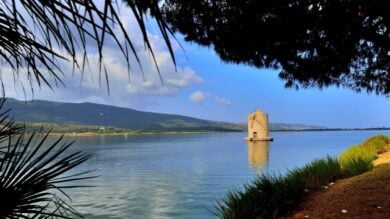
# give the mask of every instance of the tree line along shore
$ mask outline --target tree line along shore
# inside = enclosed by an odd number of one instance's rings
[[[27,133],[29,133],[41,131],[43,129],[44,132],[50,132],[51,135],[57,135],[80,136],[112,135],[131,135],[154,134],[171,134],[204,133],[229,132],[247,132],[246,127],[237,125],[237,127],[214,127],[212,126],[208,127],[178,128],[149,130],[137,129],[132,129],[120,128],[109,126],[88,125],[80,124],[67,124],[45,123],[20,122],[16,122],[16,126],[17,125],[25,127]],[[349,131],[390,130],[390,127],[376,127],[372,128],[328,128],[314,129],[310,128],[304,129],[278,128],[271,128],[270,131],[273,132],[290,132],[313,131]]]

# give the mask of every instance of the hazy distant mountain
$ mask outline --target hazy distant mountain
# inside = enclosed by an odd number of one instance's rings
[[[242,126],[231,123],[218,122],[199,119],[185,116],[146,112],[125,108],[99,104],[91,103],[65,103],[39,100],[29,101],[21,101],[9,98],[5,104],[5,109],[11,108],[10,115],[14,117],[16,121],[39,123],[72,124],[81,125],[88,125],[107,126],[128,129],[133,129],[151,131],[242,131]]]
[[[291,124],[277,123],[273,123],[271,124],[270,125],[270,130],[275,131],[282,131],[299,130],[313,130],[328,129],[325,127],[317,126],[298,124]]]
[[[46,123],[83,125],[107,126],[128,129],[133,129],[149,131],[243,131],[247,129],[246,124],[238,124],[212,121],[177,115],[146,112],[120,107],[91,103],[64,103],[40,100],[28,101],[21,101],[9,98],[6,102],[4,109],[11,108],[10,114],[14,117],[16,121],[38,123]],[[321,129],[324,127],[301,125],[279,124],[270,124],[270,130],[294,130],[317,129]]]

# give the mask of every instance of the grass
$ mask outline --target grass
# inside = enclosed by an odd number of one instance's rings
[[[374,167],[372,162],[377,158],[377,153],[371,148],[367,148],[362,145],[358,145],[350,148],[340,154],[339,159],[340,164],[342,169],[346,177],[357,175],[370,170]]]
[[[291,171],[285,176],[270,174],[265,174],[261,175],[252,183],[244,186],[244,191],[237,190],[229,192],[225,199],[217,205],[218,216],[222,218],[273,218],[280,215],[284,215],[290,213],[300,203],[302,198],[306,195],[308,190],[315,190],[341,176],[341,170],[338,161],[334,158],[328,157],[324,159],[314,161],[302,168],[298,168]]]
[[[304,191],[304,187],[300,180],[297,183],[287,180],[283,177],[275,175],[261,175],[251,184],[245,185],[243,191],[236,190],[229,192],[225,199],[217,205],[218,216],[222,218],[270,218],[290,211],[295,205],[299,203],[297,197],[303,197],[301,195]]]
[[[388,146],[390,143],[390,137],[383,135],[377,135],[368,139],[363,143],[363,147],[370,151],[372,151],[378,154],[382,153],[386,151]]]
[[[312,162],[306,165],[302,168],[297,168],[291,171],[287,174],[286,178],[293,181],[296,181],[295,178],[303,181],[305,188],[311,190],[316,189],[322,186],[327,184],[332,181],[339,178],[343,175],[340,164],[337,159],[328,156],[324,159],[319,159]]]
[[[373,161],[377,158],[378,154],[383,153],[387,148],[390,143],[390,137],[383,135],[377,135],[372,137],[371,137],[363,142],[363,144],[354,146],[347,149],[347,150],[340,154],[339,159],[340,164],[345,176],[349,177],[363,173],[372,169],[373,167]]]
[[[297,168],[290,171],[284,176],[272,174],[263,174],[258,176],[252,183],[245,185],[242,190],[233,190],[228,193],[226,197],[217,203],[217,210],[216,215],[221,218],[233,219],[234,218],[275,218],[279,216],[287,215],[293,211],[301,202],[306,195],[313,190],[317,190],[335,180],[360,174],[373,168],[372,161],[376,159],[378,153],[383,153],[390,142],[390,138],[383,135],[377,135],[368,139],[361,145],[354,146],[348,149],[337,158],[329,157],[322,159],[315,160],[301,168]]]

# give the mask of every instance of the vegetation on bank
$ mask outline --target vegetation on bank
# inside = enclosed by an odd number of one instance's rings
[[[382,153],[387,150],[387,145],[390,144],[390,137],[383,135],[377,135],[366,140],[363,144],[354,146],[347,149],[347,150],[340,154],[339,161],[342,169],[346,176],[352,176],[357,175],[372,169],[373,167],[373,162],[377,157],[377,155]]]
[[[264,174],[260,175],[250,184],[244,185],[244,189],[230,191],[224,199],[218,202],[216,214],[221,218],[273,218],[291,213],[301,202],[308,193],[326,186],[335,180],[360,174],[373,168],[373,162],[377,157],[377,155],[386,151],[390,141],[390,137],[382,135],[377,135],[366,140],[363,144],[349,148],[337,158],[328,157],[314,161],[301,168],[297,168],[290,171],[284,176],[272,174]]]
[[[99,128],[101,127],[114,129],[117,131],[131,132],[133,130],[140,130],[148,132],[200,131],[208,130],[227,131],[241,131],[246,130],[246,126],[239,124],[204,120],[186,116],[147,112],[132,109],[92,103],[66,103],[40,100],[28,101],[20,101],[15,99],[7,98],[4,107],[12,109],[9,113],[17,121],[41,124],[39,123],[64,125],[67,129],[72,128],[82,128],[79,126],[86,126],[89,128]]]
[[[25,122],[28,130],[36,131],[40,130],[42,124],[53,132],[59,133],[120,134],[142,134],[157,133],[208,132],[236,132],[247,131],[247,123],[237,123],[221,122],[199,119],[185,116],[139,111],[131,109],[93,103],[66,103],[40,100],[28,101],[22,101],[6,97],[5,108],[13,109],[9,113],[16,121]],[[270,131],[333,131],[356,130],[383,130],[390,129],[390,127],[351,129],[330,129],[325,127],[309,125],[299,124],[270,123],[269,126]]]
[[[165,134],[188,133],[201,133],[224,132],[234,132],[238,130],[229,130],[223,129],[216,127],[209,127],[185,128],[179,131],[175,129],[171,130],[170,129],[162,130],[153,130],[131,129],[120,128],[109,126],[86,125],[70,124],[41,123],[27,123],[15,122],[20,126],[25,127],[26,132],[29,133],[37,132],[41,130],[49,132],[49,130],[51,134],[80,135],[129,135],[152,134]]]
[[[52,134],[79,135],[129,135],[152,134],[167,134],[190,133],[203,133],[226,132],[239,132],[246,131],[246,126],[242,125],[242,129],[237,128],[239,125],[236,127],[230,127],[226,126],[222,127],[211,126],[207,127],[194,127],[166,129],[157,129],[153,130],[137,129],[120,128],[111,126],[89,125],[81,124],[62,124],[54,123],[22,122],[15,122],[17,125],[25,127],[27,133],[39,132],[42,128]],[[284,131],[282,132],[290,131],[341,131],[343,130],[314,129],[304,129],[298,130],[292,129],[297,127],[297,125],[291,125],[285,124],[283,129],[280,123],[278,126],[274,126],[271,124],[271,131]],[[355,129],[358,131],[367,129]],[[279,128],[281,129],[274,129]]]
[[[50,131],[50,133],[73,134],[91,133],[96,134],[121,134],[119,133],[126,134],[140,134],[145,131],[139,130],[125,129],[106,126],[87,125],[67,124],[44,123],[25,123],[15,122],[19,125],[24,126],[27,133],[31,133],[36,132],[42,129],[45,131]]]

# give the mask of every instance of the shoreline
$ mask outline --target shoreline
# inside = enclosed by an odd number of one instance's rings
[[[62,136],[60,135],[69,136],[79,137],[100,136],[124,136],[147,135],[163,135],[186,134],[202,134],[225,133],[246,133],[246,131],[236,130],[231,130],[227,131],[178,131],[156,132],[147,132],[149,131],[141,132],[119,132],[115,133],[115,132],[110,133],[86,132],[50,132],[49,135],[54,136]],[[311,130],[270,130],[270,132],[306,132],[339,131],[389,131],[390,129],[385,128],[387,129],[333,129]],[[32,132],[27,133],[31,135]],[[46,132],[42,134],[46,134],[49,132]]]
[[[345,129],[337,128],[335,129],[312,129],[294,130],[269,130],[269,132],[319,132],[336,131],[390,131],[390,128],[359,128]]]
[[[373,162],[374,168],[371,170],[362,174],[347,178],[337,180],[320,190],[307,197],[294,212],[288,216],[278,218],[290,218],[294,219],[303,218],[352,218],[388,218],[390,214],[388,210],[390,206],[390,198],[386,195],[390,193],[390,187],[387,182],[390,181],[390,145],[387,145],[387,151],[378,155],[378,156]]]
[[[59,136],[78,137],[83,137],[102,136],[127,136],[148,135],[167,135],[184,134],[182,135],[191,134],[204,134],[225,133],[232,133],[241,132],[239,131],[200,131],[188,132],[184,131],[182,132],[153,132],[133,133],[98,133],[92,132],[72,133],[60,133],[56,132],[44,133],[42,134],[49,134],[49,136]],[[27,133],[30,134],[32,133]]]
[[[361,143],[348,148],[335,157],[328,156],[321,159],[316,159],[302,167],[293,169],[285,175],[263,174],[239,190],[232,190],[222,199],[218,202],[217,213],[220,218],[251,218],[255,217],[270,218],[339,218],[345,216],[359,216],[359,212],[365,216],[369,216],[368,212],[372,210],[373,206],[379,206],[390,210],[390,196],[386,196],[387,206],[375,202],[378,196],[383,196],[384,190],[390,194],[390,155],[390,135],[377,134],[368,138]],[[371,206],[364,204],[366,199],[371,199],[373,192],[375,195]],[[372,163],[376,160],[377,164],[381,159],[383,164],[376,166]],[[390,219],[390,211],[387,211],[388,215]]]

